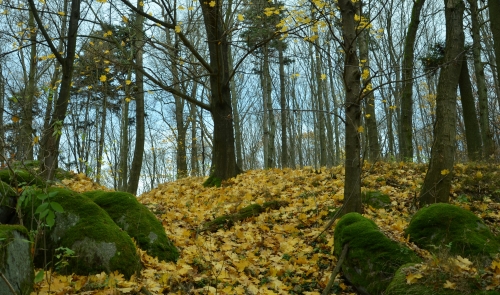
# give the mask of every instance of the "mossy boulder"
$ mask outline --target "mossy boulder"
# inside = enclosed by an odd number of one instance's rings
[[[455,256],[459,255],[480,263],[480,266],[486,266],[490,265],[494,255],[500,252],[500,244],[496,236],[494,236],[488,227],[473,213],[460,207],[448,204],[437,203],[421,209],[412,218],[409,225],[405,231],[405,236],[410,235],[410,240],[420,247],[434,253],[441,251],[449,252],[450,255]]]
[[[464,278],[460,278],[460,287],[455,283],[456,290],[443,288],[447,279],[454,276],[454,274],[431,272],[428,271],[422,275],[423,276],[411,284],[407,284],[407,276],[411,274],[415,274],[420,270],[413,262],[402,266],[398,269],[391,282],[384,293],[384,295],[498,295],[499,291],[494,291],[478,290],[475,284],[469,280]]]
[[[45,198],[45,202],[58,202],[65,211],[61,213],[57,212],[54,227],[44,227],[45,233],[37,243],[38,247],[35,257],[35,266],[40,267],[53,267],[57,262],[54,257],[55,250],[60,247],[68,248],[74,251],[76,257],[68,259],[69,265],[58,272],[65,273],[74,273],[84,275],[99,273],[103,271],[109,273],[115,271],[122,273],[128,278],[133,274],[140,271],[141,265],[137,250],[132,240],[125,231],[121,230],[105,211],[89,198],[69,190],[60,188],[51,188],[48,192],[51,196],[50,200]],[[43,202],[35,195],[32,201],[24,210],[25,218],[25,224],[32,224],[35,217],[31,213]],[[44,194],[40,190],[37,195]],[[49,261],[45,261],[44,257],[48,257]]]
[[[34,273],[34,268],[30,250],[31,248],[31,244],[27,230],[25,227],[18,225],[0,225],[0,271],[16,292],[16,294],[23,295],[27,295],[31,293],[33,289]],[[4,280],[5,279],[0,279],[0,294],[12,294],[12,292]]]
[[[357,213],[348,213],[340,219],[335,229],[334,236],[334,254],[340,257],[344,245],[349,244],[349,249],[342,265],[342,271],[347,280],[362,294],[382,294],[389,284],[398,268],[402,265],[412,262],[420,262],[420,259],[407,247],[389,239],[380,231],[374,222]]]
[[[156,257],[160,260],[169,261],[176,261],[179,256],[179,252],[167,236],[161,222],[143,204],[139,203],[134,195],[124,192],[91,191],[82,194],[88,197],[108,213],[115,223],[122,229],[127,232],[129,236],[135,239],[139,247],[147,252],[151,256]]]
[[[386,194],[384,194],[379,191],[367,191],[362,193],[362,201],[364,205],[368,205],[374,208],[378,209],[388,207],[391,203],[390,197]]]
[[[12,223],[12,221],[16,216],[16,211],[15,209],[17,201],[17,195],[10,185],[0,180],[0,224],[8,224]]]
[[[11,169],[2,169],[0,172],[0,180],[7,183],[13,187],[31,186],[35,185],[41,188],[47,187],[47,183],[33,170],[17,169],[9,170]]]

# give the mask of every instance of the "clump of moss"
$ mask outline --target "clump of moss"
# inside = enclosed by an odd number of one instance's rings
[[[483,266],[490,264],[493,256],[500,251],[500,244],[497,238],[491,232],[481,219],[471,212],[457,206],[446,204],[434,204],[427,207],[420,209],[412,218],[409,225],[405,231],[405,235],[410,235],[410,240],[420,247],[434,253],[441,250],[446,246],[449,250],[450,255],[458,255],[475,260],[480,260]]]
[[[374,222],[357,213],[348,213],[341,218],[335,229],[334,236],[334,254],[340,257],[344,245],[349,244],[349,249],[345,260],[342,265],[342,270],[345,276],[360,292],[368,294],[381,294],[388,286],[395,272],[401,265],[412,262],[420,262],[420,258],[407,247],[389,239],[380,231]]]
[[[13,187],[18,187],[35,185],[41,188],[43,188],[47,186],[46,182],[34,171],[28,170],[16,169],[12,170],[8,169],[2,169],[0,172],[0,180],[7,183]]]
[[[210,231],[214,232],[222,228],[228,228],[234,225],[235,222],[244,220],[253,216],[257,216],[268,209],[275,210],[287,205],[289,203],[285,201],[270,201],[263,204],[264,205],[254,204],[250,205],[241,209],[236,213],[222,216],[218,217],[211,221],[205,223],[202,228],[202,231]]]
[[[214,175],[215,174],[212,174],[203,182],[203,186],[206,187],[220,187],[222,182],[222,180]]]
[[[386,194],[384,194],[378,191],[367,191],[362,193],[362,201],[364,205],[368,205],[378,209],[388,207],[391,203],[390,197]]]
[[[481,295],[497,295],[498,291],[491,290],[489,291],[485,290],[486,285],[483,284],[485,280],[484,276],[479,279],[476,269],[471,267],[468,273],[465,269],[458,269],[457,264],[453,263],[452,257],[441,256],[439,260],[419,264],[411,263],[401,266],[397,271],[393,279],[385,291],[383,295]],[[407,279],[412,277],[410,285]]]
[[[122,192],[91,191],[82,194],[87,196],[108,213],[115,223],[135,239],[140,248],[147,251],[149,255],[165,261],[176,261],[179,256],[179,252],[167,236],[161,223],[145,206],[138,202],[135,196],[129,193]]]
[[[45,261],[44,258],[54,259],[55,248],[65,247],[75,251],[76,258],[70,259],[64,273],[73,273],[85,275],[94,273],[118,271],[128,277],[139,272],[141,268],[140,259],[131,238],[125,232],[120,229],[104,210],[87,197],[83,196],[72,191],[60,188],[49,188],[48,193],[58,192],[49,200],[58,203],[64,208],[64,213],[56,213],[55,225],[51,228],[45,227],[38,230],[45,230],[45,246],[43,241],[38,241],[39,248],[35,257],[35,266],[40,267],[53,266],[56,261]],[[30,204],[24,209],[25,219],[25,224],[36,226],[32,221],[37,217],[31,214],[42,202],[36,196],[45,193],[39,189],[33,197]],[[48,255],[43,255],[45,250]]]

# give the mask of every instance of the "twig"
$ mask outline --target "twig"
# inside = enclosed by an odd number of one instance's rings
[[[329,222],[325,227],[311,242],[313,242],[317,240],[322,234],[330,228],[338,217],[340,217],[341,213],[342,212],[344,207],[346,203],[346,201],[337,211],[334,215],[330,220]]]
[[[16,291],[14,289],[8,280],[1,271],[0,274],[0,275],[7,285],[12,293],[12,294],[17,295]]]
[[[349,244],[345,244],[340,257],[332,273],[329,281],[322,294],[322,295],[326,295],[330,293],[331,288],[335,280],[335,278],[340,270],[341,266],[344,261],[348,251],[348,248]]]

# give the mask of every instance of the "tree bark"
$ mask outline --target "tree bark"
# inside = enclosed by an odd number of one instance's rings
[[[136,88],[134,93],[136,105],[136,135],[134,149],[134,153],[130,169],[127,191],[132,194],[136,194],[138,189],[144,153],[145,131],[145,119],[144,96],[144,75],[142,71],[136,71],[135,75],[136,79],[135,84]],[[143,60],[144,34],[143,30],[144,16],[137,14],[133,29],[135,34],[133,43],[135,48],[135,62],[138,68],[143,68]],[[137,6],[142,12],[143,6],[139,5],[140,0],[138,0]]]
[[[414,57],[414,49],[418,27],[420,22],[420,13],[425,1],[426,0],[415,0],[412,8],[411,19],[406,35],[404,48],[403,65],[402,75],[403,85],[401,100],[401,106],[400,110],[401,114],[400,123],[400,134],[399,138],[400,154],[400,160],[412,162],[413,160],[413,133],[412,129],[413,125],[413,79]]]
[[[464,55],[464,59],[462,62],[461,70],[459,80],[459,86],[461,97],[463,116],[466,137],[467,151],[469,161],[479,161],[481,158],[481,135],[477,118],[475,105],[471,82],[469,73],[467,60]]]
[[[361,28],[358,37],[359,51],[363,74],[362,76],[363,92],[365,107],[365,115],[366,135],[368,151],[368,161],[375,162],[380,159],[381,150],[378,138],[379,134],[378,133],[377,123],[375,111],[375,97],[372,88],[370,69],[369,46],[369,28]],[[361,17],[365,18],[362,9],[362,5],[359,5],[358,13]],[[369,21],[368,16],[365,20]]]
[[[288,159],[289,155],[287,137],[287,118],[288,114],[287,105],[286,94],[285,79],[286,81],[285,71],[284,46],[284,42],[279,40],[278,43],[278,48],[279,70],[280,92],[280,98],[281,120],[281,168],[289,167]]]
[[[456,107],[457,89],[464,52],[463,14],[464,6],[463,0],[444,0],[445,7],[446,29],[446,46],[443,66],[440,72],[436,100],[436,120],[434,126],[434,136],[428,170],[419,197],[420,206],[435,203],[448,203],[451,185],[455,152],[457,111]]]
[[[484,64],[481,60],[481,48],[480,23],[479,13],[477,5],[477,0],[468,0],[471,11],[471,31],[473,42],[472,51],[474,62],[474,70],[476,78],[478,96],[479,114],[479,118],[481,133],[482,149],[482,156],[486,161],[494,152],[494,145],[492,133],[489,124],[489,111],[487,89],[484,71]]]
[[[73,0],[71,6],[69,20],[69,25],[64,58],[55,47],[52,42],[38,14],[33,0],[28,0],[30,8],[33,12],[36,23],[44,38],[48,44],[52,52],[56,57],[62,68],[62,76],[59,93],[49,125],[46,131],[43,135],[40,146],[42,159],[41,169],[44,177],[50,180],[54,179],[59,151],[59,146],[61,131],[66,114],[69,102],[71,86],[76,50],[77,33],[80,19],[80,6],[81,0]]]
[[[228,59],[229,49],[229,44],[227,41],[227,34],[224,30],[222,24],[221,8],[222,4],[220,0],[217,0],[214,7],[211,7],[208,2],[200,1],[207,37],[210,60],[210,68],[214,71],[210,73],[210,108],[214,124],[213,137],[213,149],[211,169],[210,173],[211,177],[205,182],[205,185],[220,185],[220,182],[235,176],[241,172],[236,163],[235,146],[232,112],[231,97],[229,82],[230,77]]]
[[[360,80],[359,59],[356,53],[356,37],[357,39],[356,28],[357,24],[354,19],[357,10],[351,0],[339,0],[338,5],[341,11],[342,21],[343,49],[345,53],[343,75],[345,90],[345,151],[346,155],[345,164],[345,180],[343,214],[350,212],[362,212],[361,193],[361,174],[360,151],[360,142],[358,129],[361,123],[360,92]]]

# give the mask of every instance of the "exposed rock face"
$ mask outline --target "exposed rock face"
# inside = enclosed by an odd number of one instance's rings
[[[17,225],[0,225],[0,271],[4,276],[16,293],[20,295],[29,295],[33,289],[34,273],[34,269],[30,251],[31,245],[27,230],[23,226]],[[12,294],[11,289],[3,279],[0,279],[0,294]]]

